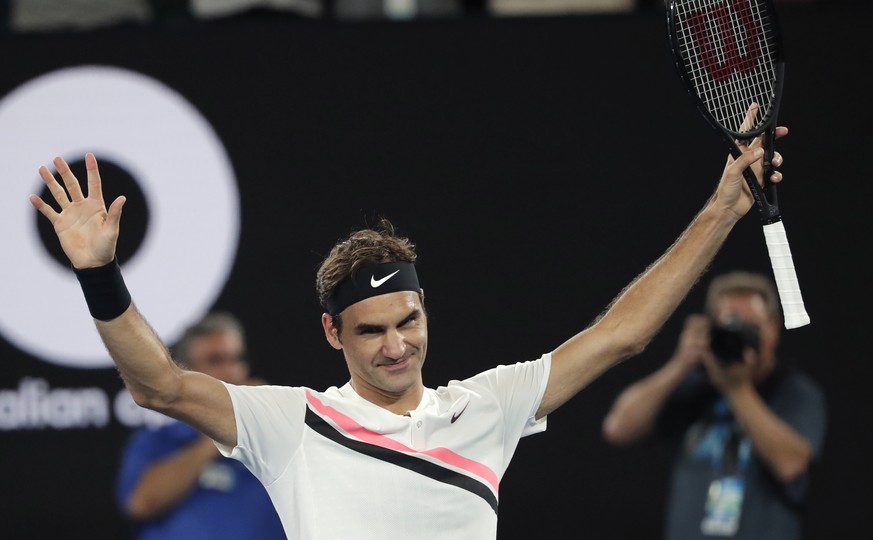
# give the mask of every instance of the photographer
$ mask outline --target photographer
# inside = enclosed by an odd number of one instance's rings
[[[825,404],[821,390],[812,380],[776,356],[781,326],[778,296],[770,280],[760,274],[733,272],[714,278],[707,292],[706,315],[693,315],[687,318],[674,355],[659,370],[622,391],[602,424],[605,440],[617,445],[632,443],[654,430],[677,444],[665,525],[666,539],[687,539],[716,537],[800,539],[802,512],[808,490],[810,466],[819,458],[825,431]]]

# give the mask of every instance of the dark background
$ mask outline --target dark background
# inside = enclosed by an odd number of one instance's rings
[[[242,211],[241,242],[232,275],[215,307],[233,310],[246,323],[256,373],[273,383],[325,387],[348,379],[342,358],[324,343],[313,285],[315,268],[335,239],[383,214],[419,244],[421,281],[427,293],[431,336],[425,383],[433,387],[496,365],[536,358],[587,325],[630,280],[668,247],[711,193],[724,165],[724,146],[691,106],[674,71],[659,10],[633,14],[499,20],[482,17],[433,21],[343,23],[260,17],[174,27],[123,27],[92,32],[0,36],[0,94],[52,69],[83,64],[119,65],[156,77],[186,97],[208,118],[228,149],[240,184]],[[868,3],[784,5],[780,10],[789,63],[781,117],[792,133],[778,144],[786,159],[780,202],[812,325],[784,332],[782,350],[823,386],[829,405],[829,429],[807,519],[808,538],[869,538],[873,527],[870,465],[868,328],[871,321],[866,266],[871,228],[866,219],[871,83],[867,36],[872,8]],[[657,368],[670,354],[684,316],[701,308],[704,286],[695,288],[644,355],[619,365],[550,417],[548,432],[523,440],[501,487],[500,538],[656,538],[660,533],[669,462],[667,449],[651,441],[624,450],[608,446],[600,437],[601,420],[622,387]],[[113,480],[126,429],[115,423],[103,430],[0,432],[0,535],[7,538],[126,538],[127,525],[112,503]],[[114,370],[76,370],[46,365],[0,340],[0,388],[13,388],[23,376],[41,376],[60,386],[99,386],[115,392],[122,387]],[[751,214],[739,223],[709,273],[738,268],[771,272],[759,221]],[[192,219],[209,208],[206,200],[191,206]],[[16,253],[4,253],[3,265],[14,263]]]

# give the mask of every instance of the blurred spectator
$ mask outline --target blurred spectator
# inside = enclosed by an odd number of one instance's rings
[[[221,457],[213,441],[182,422],[170,421],[161,427],[142,427],[132,435],[124,450],[117,493],[120,505],[126,514],[135,521],[136,539],[141,540],[191,540],[198,539],[221,540],[276,540],[286,538],[278,516],[263,486],[239,461]],[[188,369],[201,372],[233,384],[255,384],[263,382],[251,379],[247,360],[243,329],[237,318],[225,313],[212,313],[187,330],[173,351],[175,360]]]
[[[666,540],[688,540],[727,536],[739,539],[801,539],[802,517],[808,495],[811,467],[819,460],[826,429],[825,401],[820,386],[776,352],[782,324],[777,293],[771,281],[763,275],[744,272],[733,272],[716,277],[707,289],[706,314],[689,315],[673,356],[658,370],[622,391],[603,423],[604,438],[615,444],[628,444],[654,431],[675,443],[675,458],[666,521]]]

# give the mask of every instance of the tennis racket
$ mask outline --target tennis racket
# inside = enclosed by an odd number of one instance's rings
[[[808,324],[810,320],[805,309],[778,203],[776,185],[770,181],[777,119],[783,84],[784,62],[781,36],[775,10],[771,0],[669,0],[667,15],[668,32],[678,72],[702,115],[724,138],[734,159],[742,154],[741,145],[761,135],[763,149],[764,187],[760,186],[751,168],[745,169],[744,178],[752,193],[763,224],[764,234],[783,310],[786,328],[794,328]]]

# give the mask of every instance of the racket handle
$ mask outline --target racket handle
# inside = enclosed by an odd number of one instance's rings
[[[791,254],[782,220],[763,226],[764,234],[783,310],[785,328],[790,329],[810,324],[810,319],[805,309]]]

